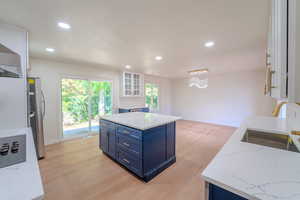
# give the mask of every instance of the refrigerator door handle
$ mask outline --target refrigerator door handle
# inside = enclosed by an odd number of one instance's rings
[[[46,106],[45,97],[43,91],[41,90],[42,101],[43,105],[42,116],[44,120],[45,117]]]
[[[29,118],[30,117],[31,118],[35,117],[35,113],[34,112],[30,112]]]

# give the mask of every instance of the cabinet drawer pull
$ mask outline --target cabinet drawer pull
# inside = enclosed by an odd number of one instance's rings
[[[130,134],[130,132],[126,130],[123,130],[123,133]]]
[[[300,136],[300,131],[292,131],[291,134],[294,135]]]
[[[277,72],[273,70],[272,71],[271,67],[268,67],[267,70],[267,75],[265,89],[265,95],[266,95],[272,91],[270,90],[277,88],[277,87],[272,85],[272,81],[273,77],[272,79],[273,75]]]
[[[129,164],[130,164],[130,160],[129,162],[128,160],[124,158],[123,161],[124,161]]]
[[[130,147],[130,144],[129,144],[125,142],[124,141],[123,145],[129,147]]]

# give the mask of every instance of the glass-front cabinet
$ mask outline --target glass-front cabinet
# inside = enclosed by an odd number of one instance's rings
[[[130,73],[125,72],[124,75],[123,80],[124,78],[124,96],[131,96],[132,94],[132,74]]]
[[[139,93],[141,93],[140,89],[141,91],[140,86],[140,74],[133,74],[133,94],[134,96],[138,96],[142,95]]]
[[[123,96],[130,97],[136,97],[143,96],[143,75],[141,74],[129,72],[123,72]]]

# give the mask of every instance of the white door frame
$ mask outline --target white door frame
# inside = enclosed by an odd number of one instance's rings
[[[58,131],[59,135],[58,136],[58,140],[61,141],[69,140],[77,138],[85,137],[90,135],[90,130],[88,134],[75,134],[74,136],[64,137],[63,130],[63,121],[62,102],[62,87],[61,82],[62,84],[62,79],[73,79],[82,80],[93,81],[106,82],[110,82],[111,84],[111,90],[112,106],[112,110],[114,106],[114,98],[113,100],[114,92],[114,86],[113,79],[111,78],[96,77],[82,76],[73,75],[61,74],[59,78],[60,84],[59,82],[60,85],[58,95],[59,93],[59,107],[58,120],[59,126]],[[90,112],[89,114],[89,119],[90,117]],[[89,122],[90,124],[90,119]]]

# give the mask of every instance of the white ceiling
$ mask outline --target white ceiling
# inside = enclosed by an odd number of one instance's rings
[[[126,64],[132,65],[132,70],[149,74],[171,77],[181,77],[187,75],[187,70],[191,70],[195,66],[205,67],[216,73],[230,72],[248,70],[256,70],[264,67],[269,10],[269,0],[129,0],[125,1],[115,0],[10,0],[0,0],[0,20],[9,23],[25,27],[29,32],[30,55],[34,57],[52,59],[60,61],[106,65],[111,68],[123,69]],[[62,30],[56,26],[59,21],[70,23],[72,27],[70,31]],[[215,41],[216,45],[212,48],[204,48],[204,43],[210,40]],[[52,47],[56,49],[55,53],[44,52],[46,47]],[[162,61],[157,61],[153,58],[158,55],[165,57]]]

